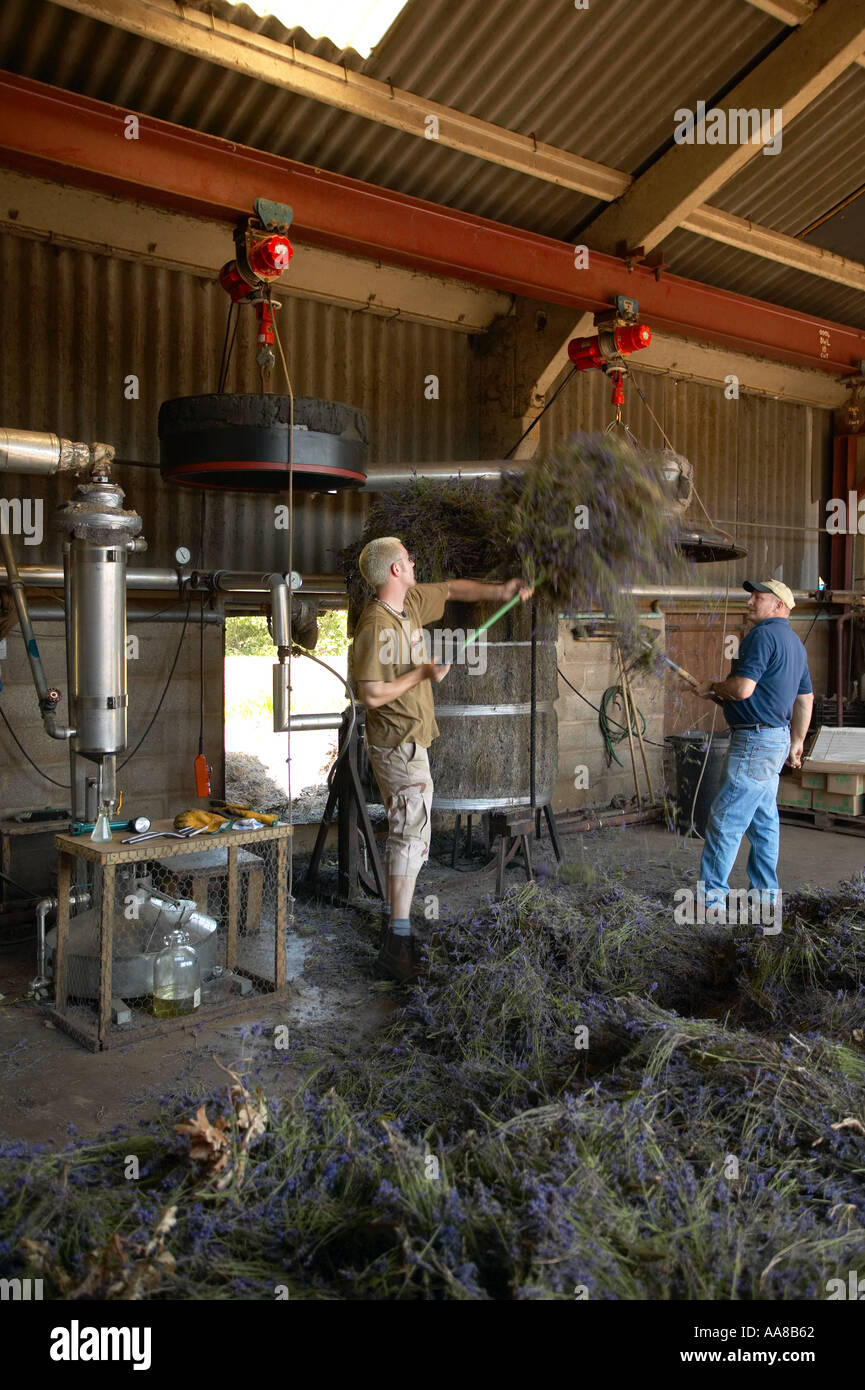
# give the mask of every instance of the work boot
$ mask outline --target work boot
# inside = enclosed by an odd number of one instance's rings
[[[378,956],[377,963],[381,970],[391,978],[401,982],[406,982],[415,979],[419,973],[420,966],[416,944],[411,936],[401,936],[391,932],[384,942]]]

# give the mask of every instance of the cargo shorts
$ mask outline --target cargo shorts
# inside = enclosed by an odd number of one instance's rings
[[[388,816],[389,831],[387,843],[387,873],[402,876],[416,875],[428,858],[431,833],[431,811],[433,791],[427,749],[409,741],[393,748],[367,744],[369,759],[377,780]]]

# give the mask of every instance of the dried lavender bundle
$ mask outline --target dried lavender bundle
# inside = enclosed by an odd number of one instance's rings
[[[636,584],[685,582],[691,568],[677,550],[678,521],[662,482],[659,455],[635,451],[612,436],[580,434],[522,472],[506,473],[498,485],[454,477],[445,481],[412,478],[402,488],[375,498],[361,538],[339,556],[349,584],[350,611],[358,613],[369,592],[357,568],[357,557],[368,540],[381,535],[397,535],[415,557],[418,582],[435,582],[457,576],[495,581],[518,574],[536,586],[539,606],[569,615],[593,609],[615,617],[626,652],[637,654],[637,605],[626,589]]]
[[[630,653],[638,651],[636,601],[626,592],[630,586],[685,582],[691,568],[677,550],[678,520],[663,485],[659,455],[635,451],[609,434],[580,434],[522,473],[505,475],[500,488],[498,515],[504,523],[499,545],[516,558],[521,573],[538,588],[542,601],[568,616],[593,609],[616,618],[624,648]]]

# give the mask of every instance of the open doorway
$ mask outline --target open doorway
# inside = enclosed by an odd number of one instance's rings
[[[291,800],[311,800],[314,788],[320,792],[337,751],[337,731],[296,732],[291,736],[273,732],[272,670],[277,658],[264,616],[226,617],[224,674],[226,798],[245,802],[263,811],[288,802],[290,750]],[[342,683],[315,662],[303,657],[291,658],[291,713],[340,713],[348,700]],[[318,619],[319,637],[314,653],[344,677],[347,670],[346,610],[321,610]]]

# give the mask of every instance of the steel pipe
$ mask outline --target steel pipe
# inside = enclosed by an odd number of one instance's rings
[[[735,603],[740,597],[736,587],[710,586],[631,586],[627,591],[632,597],[648,600],[674,600],[702,602],[717,602],[728,597]],[[127,569],[127,588],[137,590],[180,590],[179,572],[167,569],[142,569]],[[269,576],[252,573],[216,571],[220,578],[219,591],[248,595],[261,594],[265,599],[270,595]],[[345,596],[345,578],[340,574],[311,574],[302,577],[302,588],[293,592],[309,596]],[[60,566],[21,566],[18,572],[26,588],[57,588],[63,585],[63,571]],[[816,591],[794,590],[797,606],[806,605],[848,604],[863,597],[862,592],[850,590],[824,591],[818,599]],[[0,586],[8,584],[7,580],[0,574]]]
[[[0,532],[0,548],[7,575],[7,582],[11,588],[21,631],[38,699],[43,724],[49,736],[60,741],[65,741],[73,737],[76,731],[57,722],[56,708],[59,698],[59,692],[49,690],[33,628],[31,622],[23,584],[16,565],[11,539],[7,534]]]
[[[30,985],[30,992],[34,993],[47,989],[51,983],[47,975],[46,930],[46,921],[49,912],[58,908],[59,900],[55,897],[48,897],[39,901],[36,907],[37,945],[37,975]],[[90,892],[82,889],[72,890],[69,897],[71,907],[89,907],[92,901]]]
[[[126,589],[147,590],[180,590],[179,572],[168,568],[134,569],[126,569]],[[32,565],[20,567],[19,572],[22,580],[27,588],[58,588],[63,586],[64,574],[62,566]],[[4,584],[3,576],[0,576],[0,585]]]
[[[289,721],[289,732],[295,732],[331,730],[339,730],[343,725],[343,715],[339,713],[313,713],[307,714],[292,715]]]
[[[186,619],[185,609],[167,611],[149,606],[144,608],[127,608],[127,624],[148,621],[182,624]],[[53,604],[47,601],[37,600],[29,604],[30,619],[35,622],[46,622],[65,621],[65,609],[58,603]],[[204,612],[204,625],[222,626],[225,620],[219,612]],[[192,621],[197,628],[200,624],[201,618],[197,613]]]
[[[500,460],[476,461],[469,460],[458,462],[427,462],[415,464],[373,464],[368,467],[364,491],[391,491],[403,486],[413,476],[426,479],[446,479],[457,476],[464,480],[484,480],[493,481],[499,479],[504,471],[523,471],[526,465],[523,461]]]
[[[126,590],[158,592],[166,591],[180,593],[182,588],[180,571],[160,568],[126,568]],[[213,574],[221,576],[217,590],[235,595],[242,602],[245,595],[251,599],[258,594],[265,600],[271,593],[268,576],[253,573],[217,571]],[[346,599],[345,578],[340,574],[329,575],[315,574],[302,577],[300,589],[295,587],[292,592],[306,597]],[[19,567],[19,574],[26,588],[60,588],[64,582],[63,569],[58,566],[32,565]],[[0,588],[9,583],[0,572]],[[211,576],[203,572],[201,577],[207,579]]]

